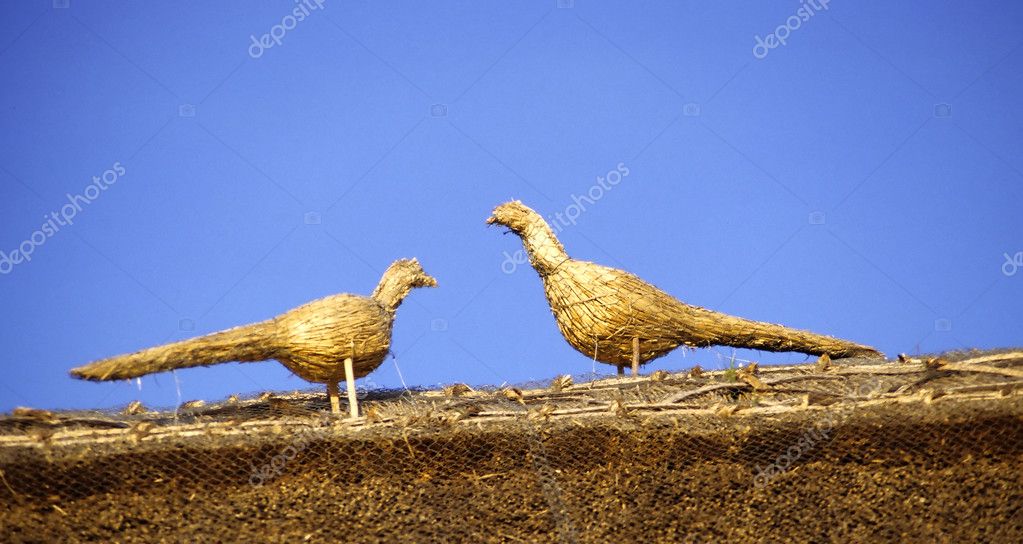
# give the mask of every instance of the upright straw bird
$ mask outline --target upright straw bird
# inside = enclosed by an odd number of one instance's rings
[[[417,259],[402,259],[390,264],[370,297],[351,294],[336,294],[313,301],[268,320],[93,362],[69,371],[73,377],[96,381],[127,379],[169,370],[231,362],[253,362],[275,359],[306,381],[326,384],[333,412],[339,412],[339,381],[344,378],[348,383],[350,407],[355,415],[354,379],[368,374],[380,365],[389,351],[393,324],[397,309],[413,288],[437,286],[436,280],[425,272]]]
[[[629,272],[570,258],[546,221],[536,212],[517,200],[496,206],[487,224],[505,226],[521,238],[531,264],[541,278],[547,299],[561,333],[571,346],[589,358],[617,366],[619,374],[631,363],[632,374],[636,376],[640,365],[665,355],[679,346],[700,347],[719,345],[779,352],[793,351],[816,355],[828,354],[832,358],[856,357],[883,358],[883,354],[871,347],[827,336],[774,324],[740,318],[684,303]]]

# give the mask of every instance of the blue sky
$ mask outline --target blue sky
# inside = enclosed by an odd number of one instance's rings
[[[310,300],[341,291],[368,294],[392,259],[416,256],[442,286],[415,292],[398,313],[391,359],[365,381],[371,387],[514,383],[592,371],[593,364],[561,340],[534,271],[514,262],[519,241],[483,224],[493,205],[517,197],[547,216],[573,215],[559,236],[572,256],[628,269],[688,303],[849,338],[894,354],[1019,345],[1023,286],[1023,50],[1020,35],[1023,6],[1016,2],[680,2],[633,3],[553,0],[530,2],[101,2],[45,0],[0,5],[0,252],[1,340],[0,407],[115,407],[136,399],[160,407],[191,399],[311,387],[276,363],[228,364],[103,385],[72,380],[65,371],[91,360],[271,317]],[[723,348],[671,354],[644,369],[720,368],[733,351]],[[629,172],[591,203],[581,200],[609,171]],[[768,363],[805,360],[801,355],[740,352],[736,356]]]

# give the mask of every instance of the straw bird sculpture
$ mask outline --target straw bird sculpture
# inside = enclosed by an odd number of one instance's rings
[[[640,365],[662,356],[679,346],[700,347],[719,345],[779,352],[791,351],[817,355],[826,354],[833,358],[852,357],[884,358],[883,354],[870,347],[806,331],[735,317],[684,303],[628,272],[570,258],[545,220],[533,210],[518,201],[511,201],[496,207],[486,223],[505,226],[521,238],[531,264],[542,280],[548,301],[562,335],[576,350],[598,361],[618,366],[619,375],[629,363],[635,376]]]
[[[385,272],[371,296],[337,294],[313,301],[266,321],[233,328],[204,336],[151,348],[129,354],[96,361],[70,371],[73,377],[97,381],[127,379],[169,370],[231,362],[253,362],[275,359],[306,381],[326,384],[332,412],[340,412],[339,381],[346,380],[351,414],[357,416],[354,380],[368,374],[379,366],[389,351],[393,323],[397,308],[413,288],[437,286],[436,279],[425,273],[417,259],[403,259],[394,262]]]

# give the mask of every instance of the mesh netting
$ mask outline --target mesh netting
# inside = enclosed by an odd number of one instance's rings
[[[301,540],[394,541],[648,541],[734,539],[755,541],[888,540],[1022,541],[1023,534],[1023,351],[954,353],[884,362],[854,359],[790,366],[742,366],[721,371],[658,372],[647,376],[559,377],[549,382],[498,388],[455,384],[438,391],[369,390],[361,400],[362,418],[332,416],[323,390],[186,404],[169,411],[151,411],[135,403],[119,411],[50,411],[22,409],[0,419],[0,537],[5,541]]]

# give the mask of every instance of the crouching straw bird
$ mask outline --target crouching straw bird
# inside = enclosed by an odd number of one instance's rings
[[[588,357],[617,366],[620,375],[631,362],[632,375],[637,375],[639,366],[664,355],[679,346],[700,347],[719,345],[779,352],[791,351],[817,355],[828,354],[831,358],[854,357],[884,358],[883,354],[868,346],[779,325],[739,318],[684,303],[628,272],[570,258],[545,220],[533,210],[518,201],[511,201],[497,206],[486,223],[505,226],[521,238],[531,264],[542,280],[546,296],[560,331],[569,344]]]
[[[347,384],[350,411],[353,417],[357,415],[354,379],[368,374],[379,366],[389,351],[393,323],[397,308],[414,287],[437,287],[436,279],[425,273],[417,259],[400,259],[389,266],[370,297],[351,294],[336,294],[307,303],[269,320],[229,329],[204,336],[155,347],[129,354],[96,361],[69,371],[73,377],[97,381],[127,379],[163,371],[235,361],[252,362],[275,359],[306,381],[326,384],[332,412],[339,413],[339,382],[343,377]]]

